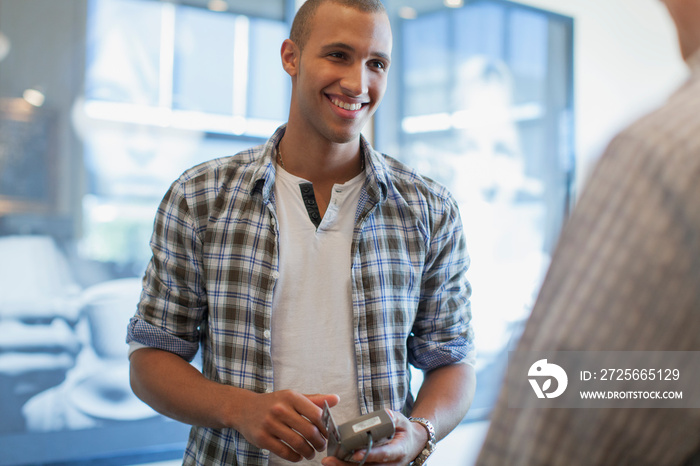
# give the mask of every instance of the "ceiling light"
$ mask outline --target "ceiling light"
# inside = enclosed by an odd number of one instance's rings
[[[210,0],[207,6],[209,10],[213,11],[222,12],[226,11],[230,8],[229,7],[228,3],[224,0]]]
[[[45,99],[45,95],[39,90],[30,88],[24,91],[23,96],[24,100],[36,107],[41,107],[44,103]]]
[[[459,8],[463,6],[465,1],[461,0],[444,0],[444,5],[451,8]]]
[[[416,9],[408,6],[404,6],[399,9],[399,10],[398,14],[401,18],[409,20],[414,19],[418,16],[417,15]]]
[[[6,57],[10,50],[11,46],[9,39],[1,32],[0,33],[0,61],[1,61]]]

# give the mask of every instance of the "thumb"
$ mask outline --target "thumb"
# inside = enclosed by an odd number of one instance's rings
[[[328,403],[329,407],[333,407],[339,403],[339,396],[334,394],[312,394],[308,395],[305,395],[310,401],[322,409],[324,406],[324,402]]]

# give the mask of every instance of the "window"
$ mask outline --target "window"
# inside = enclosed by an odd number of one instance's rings
[[[572,19],[516,4],[497,0],[472,1],[454,9],[432,0],[392,0],[386,2],[394,29],[395,47],[388,93],[378,112],[375,131],[377,148],[398,158],[446,185],[457,198],[465,227],[467,242],[472,260],[470,279],[473,286],[472,305],[478,352],[477,375],[479,382],[476,396],[467,420],[487,417],[497,394],[509,342],[529,313],[568,208],[570,184],[573,175],[572,112]]]
[[[263,142],[286,118],[290,88],[289,79],[281,68],[272,66],[288,30],[287,24],[280,20],[229,13],[219,13],[196,7],[163,2],[136,0],[91,0],[87,24],[88,44],[85,100],[76,110],[79,131],[85,143],[85,158],[90,186],[89,194],[83,198],[83,224],[85,234],[79,246],[84,257],[123,264],[137,274],[151,255],[148,245],[155,208],[171,182],[188,168],[218,155],[230,155],[257,142]]]
[[[275,128],[286,120],[291,84],[276,58],[296,2],[289,0],[228,1],[232,9],[222,12],[208,10],[208,0],[0,0],[0,367],[0,465],[90,461],[125,464],[181,457],[189,427],[160,416],[132,395],[128,383],[124,329],[136,306],[142,273],[150,256],[149,243],[155,210],[170,183],[186,168],[215,157],[230,155],[266,140]],[[572,170],[571,19],[498,0],[470,1],[460,8],[446,8],[441,0],[385,0],[394,28],[394,50],[388,91],[374,124],[375,146],[447,185],[459,200],[472,258],[473,308],[479,348],[479,390],[468,420],[486,417],[499,386],[498,369],[513,330],[526,316],[566,213]]]
[[[107,460],[113,465],[181,457],[190,427],[160,416],[130,393],[124,334],[129,317],[133,315],[140,291],[140,278],[150,256],[149,242],[155,210],[170,183],[189,167],[217,156],[230,155],[261,142],[287,117],[290,81],[274,58],[288,32],[284,0],[245,1],[237,11],[215,12],[203,7],[208,3],[194,0],[180,3],[145,0],[73,0],[62,2],[0,0],[0,30],[12,47],[0,63],[0,329],[3,335],[0,345],[0,465]],[[34,106],[21,96],[25,88],[44,93],[45,101]]]

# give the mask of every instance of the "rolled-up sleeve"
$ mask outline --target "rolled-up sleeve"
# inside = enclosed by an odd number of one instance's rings
[[[457,205],[452,198],[448,198],[440,215],[436,215],[424,272],[418,311],[411,335],[408,340],[409,354],[409,361],[416,367],[423,370],[431,370],[449,364],[461,362],[474,365],[476,356],[473,331],[471,323],[471,308],[470,304],[471,286],[466,277],[470,262],[461,219]]]
[[[206,300],[202,278],[201,250],[202,244],[195,219],[188,199],[186,186],[182,178],[172,185],[157,210],[151,244],[153,255],[145,274],[139,306],[127,329],[127,341],[172,352],[189,361],[193,359],[198,349],[200,324],[206,315]]]

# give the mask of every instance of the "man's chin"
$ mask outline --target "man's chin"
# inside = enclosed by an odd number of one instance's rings
[[[334,138],[330,141],[336,144],[346,144],[354,142],[358,140],[360,133],[357,133],[351,136]]]
[[[332,131],[328,139],[332,142],[338,144],[345,144],[353,142],[358,140],[361,133],[361,129],[354,129],[350,130],[344,130]]]

